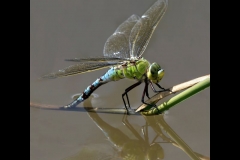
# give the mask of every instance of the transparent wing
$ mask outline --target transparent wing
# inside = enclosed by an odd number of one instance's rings
[[[142,16],[140,20],[136,23],[132,29],[129,39],[130,45],[130,56],[133,57],[137,57],[142,56],[142,55],[145,50],[154,31],[156,27],[160,21],[165,12],[167,8],[168,2],[168,0],[159,0],[153,4]]]
[[[81,62],[89,62],[87,61],[91,62],[90,61],[94,62],[98,62],[113,61],[119,61],[119,62],[127,60],[128,59],[122,58],[112,57],[100,56],[99,56],[97,57],[81,58],[65,59],[65,61]]]
[[[132,15],[117,28],[116,30],[107,40],[104,47],[103,53],[105,57],[112,57],[125,59],[130,58],[129,39],[130,34],[133,27],[137,22],[140,18],[136,15]]]
[[[88,62],[90,63],[81,63],[74,65],[72,65],[66,68],[53,73],[47,74],[42,76],[41,78],[44,79],[51,79],[60,77],[69,76],[70,76],[83,73],[89,72],[101,69],[109,67],[109,66],[119,64],[118,62],[113,63],[115,62],[110,63],[106,62],[98,63],[92,63]]]

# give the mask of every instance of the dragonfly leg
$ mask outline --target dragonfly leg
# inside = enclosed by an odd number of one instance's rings
[[[163,89],[161,91],[157,91],[154,87],[152,83],[150,82],[151,87],[154,92],[157,93],[165,91],[171,91],[168,89],[166,89],[162,87],[157,83],[154,83],[161,89]]]
[[[144,97],[147,91],[148,87],[148,84],[145,80],[145,87],[143,92],[141,101],[142,103],[155,108],[158,110],[159,113],[159,111],[157,107],[156,104],[152,105],[154,104],[149,104],[145,102],[144,101]]]
[[[131,109],[129,101],[128,94],[127,93],[134,88],[142,83],[143,82],[139,81],[138,82],[132,85],[126,89],[125,90],[125,91],[122,95],[122,97],[125,107],[127,111],[128,114],[128,109],[126,105],[126,103],[124,97],[126,95],[129,108]]]
[[[147,79],[145,79],[145,90],[146,92],[145,93],[148,98],[149,99],[150,99],[148,91],[148,84],[149,84]]]

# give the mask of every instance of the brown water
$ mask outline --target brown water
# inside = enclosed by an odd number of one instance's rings
[[[30,106],[30,156],[32,160],[73,159],[111,159],[120,159],[128,154],[132,156],[136,155],[145,157],[149,155],[153,156],[159,153],[159,157],[168,160],[181,160],[190,159],[188,152],[193,151],[204,156],[210,156],[210,88],[205,90],[170,109],[168,114],[162,117],[167,124],[161,123],[160,116],[151,119],[138,115],[125,116],[121,114],[97,113],[87,112],[82,106],[123,109],[122,94],[127,87],[135,82],[128,80],[122,80],[104,85],[95,91],[98,96],[85,103],[79,104],[79,109],[70,111],[54,109],[50,110]],[[63,61],[67,58],[94,56],[102,55],[103,47],[106,40],[124,20],[133,14],[142,15],[156,0],[128,0],[120,1],[114,0],[110,1],[104,0],[95,1],[91,0],[85,1],[81,0],[75,1],[42,1],[30,0],[30,38],[31,42],[30,75],[30,99],[33,103],[54,105],[46,107],[56,108],[72,102],[71,96],[82,91],[97,78],[106,72],[106,69],[75,76],[43,81],[37,80],[41,75],[67,67],[73,63]],[[168,7],[166,13],[156,29],[144,54],[145,58],[152,62],[158,62],[165,70],[165,76],[159,84],[166,88],[210,73],[210,2],[206,0],[196,0],[192,1],[182,0],[169,0]],[[144,85],[143,84],[129,93],[130,100],[132,108],[137,108],[141,103],[140,99]],[[147,120],[150,123],[156,122],[165,136],[161,135],[157,126],[148,126],[148,138],[144,137],[140,127],[145,125]],[[176,134],[189,146],[190,150],[184,152],[176,143]],[[153,155],[149,148],[156,134],[160,136],[156,140],[159,144],[156,148],[152,147]],[[122,123],[129,121],[131,129]],[[169,133],[174,130],[175,136],[167,134],[165,130]],[[155,95],[150,91],[150,96]]]

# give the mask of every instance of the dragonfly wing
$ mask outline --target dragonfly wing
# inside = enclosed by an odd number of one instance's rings
[[[167,0],[159,0],[153,4],[142,16],[140,20],[135,24],[131,31],[130,38],[129,36],[130,48],[130,56],[133,57],[137,57],[142,56],[142,55],[145,50],[154,31],[161,19],[165,12],[167,8],[168,2]]]
[[[81,63],[73,65],[70,66],[66,68],[53,73],[47,74],[41,77],[43,79],[52,79],[60,77],[69,76],[70,76],[83,73],[89,72],[101,69],[106,68],[113,65],[120,64],[118,63],[110,63],[106,62],[100,63],[92,63],[88,62],[90,63]]]
[[[104,56],[108,57],[112,57],[125,59],[130,58],[129,39],[130,34],[133,27],[137,22],[140,18],[140,17],[136,15],[132,15],[118,27],[115,31],[107,40],[105,44],[103,52]]]
[[[99,62],[112,61],[116,62],[117,61],[124,61],[128,59],[113,57],[99,56],[97,57],[81,58],[65,59],[65,61],[81,62],[89,62],[87,61],[91,62],[89,61],[95,62]]]

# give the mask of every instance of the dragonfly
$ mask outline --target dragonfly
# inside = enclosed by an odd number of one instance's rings
[[[56,72],[50,73],[42,76],[42,78],[50,79],[68,76],[90,72],[106,68],[110,68],[106,73],[97,79],[90,85],[89,85],[79,97],[67,105],[63,106],[65,108],[69,108],[76,107],[80,103],[87,99],[96,89],[102,85],[112,81],[117,81],[125,78],[130,79],[138,81],[126,89],[122,96],[123,102],[125,107],[128,114],[131,110],[129,101],[128,92],[139,85],[144,82],[145,84],[141,100],[141,102],[152,107],[156,107],[156,105],[147,104],[144,100],[145,95],[149,98],[148,88],[149,84],[154,92],[162,92],[167,90],[159,84],[164,75],[164,70],[157,62],[151,63],[142,56],[146,48],[153,33],[166,11],[168,4],[168,0],[158,0],[140,17],[135,14],[132,15],[126,20],[121,24],[118,27],[113,34],[109,37],[105,43],[103,51],[103,56],[95,57],[66,59],[66,61],[79,62],[76,64],[60,70]],[[162,90],[157,91],[152,84],[154,84]],[[127,99],[127,105],[125,100],[125,99]]]

